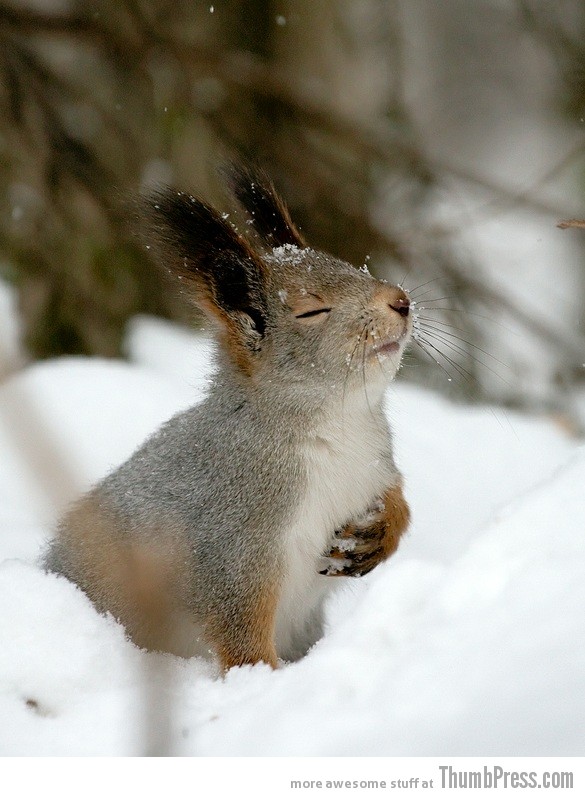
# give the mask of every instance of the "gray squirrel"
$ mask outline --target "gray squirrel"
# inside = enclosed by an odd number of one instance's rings
[[[223,215],[199,199],[171,189],[160,190],[147,204],[146,220],[148,247],[217,330],[216,373],[205,400],[170,419],[127,460],[78,501],[64,517],[45,553],[44,567],[71,580],[84,590],[98,609],[119,619],[136,645],[183,656],[215,654],[223,668],[263,661],[276,668],[278,659],[295,660],[305,654],[321,635],[323,601],[342,576],[362,576],[394,552],[409,522],[409,509],[402,492],[402,478],[394,462],[391,434],[383,408],[384,391],[396,373],[412,331],[412,306],[406,292],[327,254],[308,247],[267,176],[236,165],[229,173],[231,192],[249,215],[256,239],[243,238]]]

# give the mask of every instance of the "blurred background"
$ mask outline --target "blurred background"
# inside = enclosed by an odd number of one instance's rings
[[[153,314],[197,324],[137,243],[129,205],[134,197],[161,183],[173,183],[229,210],[217,173],[218,164],[235,156],[256,161],[272,176],[309,242],[412,290],[425,329],[405,364],[404,377],[467,400],[486,401],[557,413],[577,428],[585,422],[578,410],[585,380],[585,230],[576,226],[560,230],[558,222],[585,217],[585,3],[578,0],[319,0],[1,0],[0,9],[0,355],[4,376],[20,366],[10,332],[2,327],[2,306],[17,303],[27,359],[79,353],[112,357],[122,354],[125,325],[135,314]]]

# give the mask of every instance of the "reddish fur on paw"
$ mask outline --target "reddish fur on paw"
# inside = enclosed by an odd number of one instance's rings
[[[322,574],[330,576],[361,576],[371,571],[381,562],[390,557],[397,549],[402,535],[408,527],[410,519],[410,509],[403,495],[402,482],[389,489],[371,511],[371,518],[367,523],[360,519],[353,523],[348,524],[336,534],[336,540],[325,556],[336,561],[340,564],[330,570],[321,571]],[[339,543],[352,540],[356,543],[350,547]],[[341,560],[347,563],[341,566]]]
[[[397,486],[392,488],[386,492],[383,499],[385,506],[383,514],[384,520],[384,533],[382,541],[383,553],[383,559],[389,558],[397,549],[401,538],[408,527],[410,522],[410,508],[404,496],[401,481]]]

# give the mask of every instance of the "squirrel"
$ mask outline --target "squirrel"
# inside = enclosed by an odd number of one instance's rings
[[[308,247],[267,175],[243,166],[231,166],[229,176],[230,191],[248,215],[255,237],[243,236],[216,209],[190,194],[164,187],[144,203],[148,248],[216,328],[216,372],[205,400],[171,418],[126,461],[76,502],[62,520],[44,555],[44,569],[67,577],[86,593],[99,611],[112,613],[139,647],[185,655],[215,655],[223,668],[264,662],[271,666],[301,658],[322,635],[324,600],[341,578],[363,576],[394,553],[409,523],[409,508],[403,494],[403,479],[394,462],[391,432],[383,408],[384,391],[397,371],[414,326],[408,293],[330,255]]]

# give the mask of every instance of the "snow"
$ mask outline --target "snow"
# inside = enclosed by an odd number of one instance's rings
[[[201,397],[210,377],[210,345],[204,337],[160,320],[135,318],[127,334],[128,362],[70,358],[30,366],[0,384],[0,751],[1,755],[140,755],[163,741],[167,725],[166,750],[178,755],[245,756],[581,755],[585,726],[585,535],[585,447],[569,437],[549,419],[525,417],[494,408],[461,406],[399,381],[388,391],[387,405],[414,519],[412,530],[395,557],[362,579],[349,581],[329,604],[326,635],[303,660],[272,672],[266,665],[234,669],[221,679],[213,663],[145,653],[126,641],[122,627],[110,616],[99,616],[83,593],[65,580],[42,572],[36,563],[42,543],[66,502],[121,461],[164,419]]]
[[[290,263],[294,265],[297,265],[302,262],[306,254],[312,253],[313,249],[305,248],[301,251],[295,244],[286,243],[273,249],[270,257],[277,263]]]

